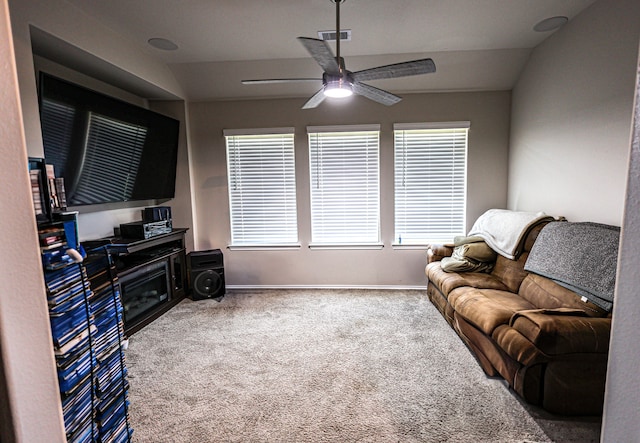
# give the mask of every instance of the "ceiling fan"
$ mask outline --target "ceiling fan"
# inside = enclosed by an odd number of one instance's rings
[[[326,41],[318,39],[305,37],[298,37],[298,39],[324,71],[322,78],[294,78],[272,79],[242,80],[242,84],[268,84],[293,82],[322,81],[323,87],[317,92],[303,105],[303,109],[315,108],[327,97],[346,97],[355,93],[382,104],[389,106],[399,102],[402,98],[387,91],[374,87],[362,82],[372,80],[396,78],[436,72],[436,68],[433,60],[429,58],[399,63],[353,72],[346,69],[344,60],[340,55],[340,4],[346,0],[329,0],[336,4],[336,56],[334,57],[330,48]]]

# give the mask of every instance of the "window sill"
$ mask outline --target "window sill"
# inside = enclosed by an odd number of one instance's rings
[[[310,244],[309,247],[311,249],[326,250],[377,250],[381,249],[385,246],[382,243],[378,244]]]
[[[301,248],[301,244],[285,244],[281,245],[228,245],[227,249],[231,250],[256,251],[261,251],[284,250],[296,250]]]

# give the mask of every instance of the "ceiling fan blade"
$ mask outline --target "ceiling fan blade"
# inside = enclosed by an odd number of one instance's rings
[[[318,39],[305,37],[298,37],[298,39],[316,61],[322,68],[326,72],[330,74],[338,74],[340,70],[337,62],[329,46],[326,41]]]
[[[387,106],[390,106],[397,103],[402,100],[402,98],[391,93],[375,87],[362,83],[353,83],[352,88],[355,93]]]
[[[286,78],[284,79],[262,79],[242,80],[241,83],[246,85],[257,84],[271,84],[282,83],[299,82],[322,81],[322,78]]]
[[[431,58],[411,61],[388,65],[378,67],[360,71],[353,73],[353,78],[355,82],[394,78],[432,73],[436,71],[435,64]]]
[[[317,92],[303,105],[302,109],[309,109],[317,107],[325,98],[324,92],[324,88],[322,88]]]

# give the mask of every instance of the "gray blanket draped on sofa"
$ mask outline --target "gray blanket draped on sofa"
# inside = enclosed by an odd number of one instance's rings
[[[546,225],[540,233],[531,251],[524,268],[525,270],[551,279],[584,297],[593,303],[610,312],[613,305],[620,231],[620,227],[588,222],[575,223],[567,222],[553,222]]]

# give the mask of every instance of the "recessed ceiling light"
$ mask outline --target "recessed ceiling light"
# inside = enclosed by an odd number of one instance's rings
[[[561,27],[568,22],[568,18],[564,16],[554,16],[556,17],[551,17],[543,20],[536,24],[533,28],[534,31],[539,32],[547,32],[555,30]]]
[[[178,46],[173,42],[167,39],[161,38],[152,38],[148,40],[148,44],[158,49],[165,50],[169,51],[178,49]]]

